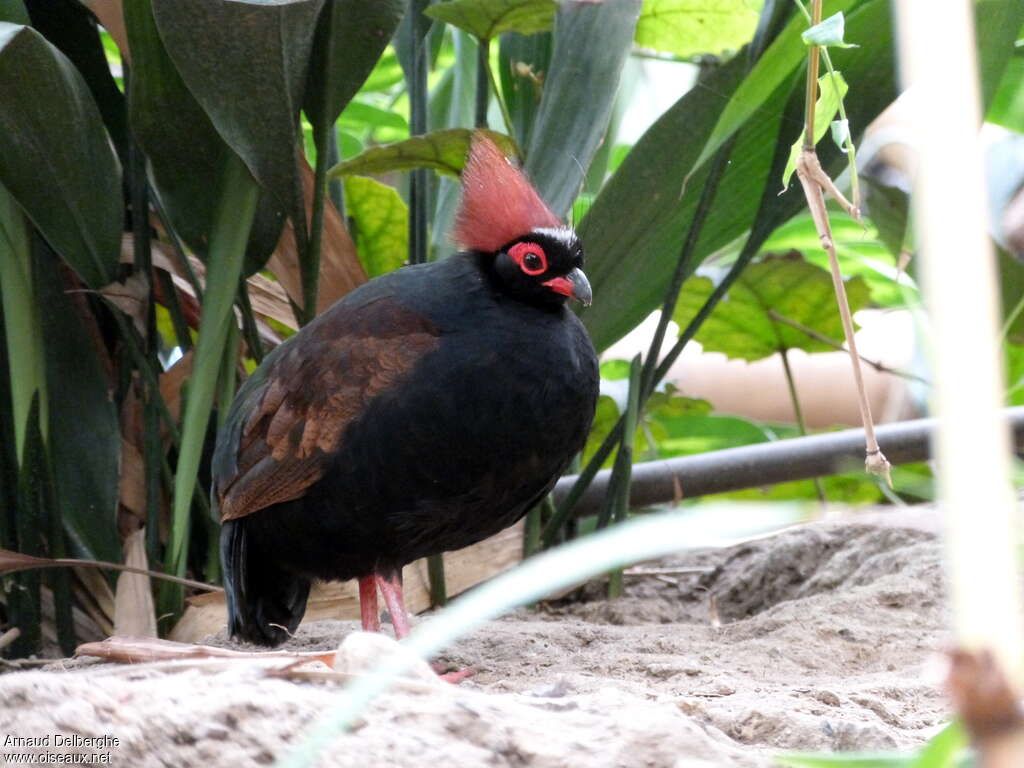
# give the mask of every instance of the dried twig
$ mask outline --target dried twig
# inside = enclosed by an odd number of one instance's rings
[[[834,244],[824,196],[827,191],[854,219],[860,220],[860,210],[842,195],[820,165],[814,146],[814,125],[820,48],[812,44],[809,48],[807,81],[804,143],[796,165],[796,172],[802,187],[823,248],[827,253],[858,394],[858,400],[865,433],[866,453],[865,466],[868,472],[884,477],[891,488],[891,465],[880,450],[876,437],[869,403],[866,396],[860,364],[860,356],[857,351],[852,318]],[[820,24],[822,12],[822,0],[813,0],[812,24]]]

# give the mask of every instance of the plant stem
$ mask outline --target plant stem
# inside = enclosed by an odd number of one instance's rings
[[[487,75],[490,81],[492,90],[501,112],[506,131],[509,136],[514,136],[513,122],[509,111],[490,64],[489,56],[484,63]]]
[[[487,128],[487,114],[489,102],[489,41],[481,38],[478,42],[477,71],[475,101],[475,116],[474,125],[478,128]]]
[[[793,374],[789,361],[787,348],[782,347],[779,351],[791,401],[798,427],[801,436],[807,436],[808,433]],[[827,500],[819,478],[815,477],[812,481],[819,499],[823,504]]]
[[[224,591],[221,587],[157,571],[144,569],[117,563],[84,559],[68,558],[59,558],[45,559],[39,558],[39,562],[28,564],[6,572],[41,569],[75,567],[87,567],[124,572],[147,576],[209,592]]]
[[[230,334],[230,327],[235,321],[233,306],[241,275],[247,243],[259,196],[259,187],[242,161],[233,152],[227,160],[210,240],[207,286],[199,335],[194,354],[194,363],[184,408],[182,439],[175,476],[173,513],[166,560],[168,572],[183,576],[186,571],[191,508],[207,428],[226,343]]]
[[[326,199],[326,174],[330,163],[326,146],[332,126],[321,121],[314,129],[314,142],[317,149],[314,173],[312,210],[307,254],[301,265],[303,301],[303,324],[310,322],[317,315],[317,303],[323,232],[324,210]]]
[[[817,85],[819,65],[819,45],[810,45],[808,55],[807,79],[805,95],[805,114],[804,149],[813,151],[815,145],[814,136],[815,112],[817,93]],[[812,17],[810,22],[812,26],[820,23],[822,13],[821,0],[813,0],[813,6]]]

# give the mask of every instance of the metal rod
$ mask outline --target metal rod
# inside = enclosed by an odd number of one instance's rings
[[[864,434],[862,428],[733,448],[697,455],[637,464],[633,467],[630,500],[631,508],[669,503],[680,498],[690,498],[771,484],[778,482],[824,476],[862,468]],[[882,449],[894,465],[926,460],[932,457],[931,442],[937,423],[935,419],[922,419],[877,426],[877,436]],[[601,507],[608,485],[610,470],[601,470],[575,506],[576,516],[595,514]],[[1024,406],[1003,410],[1003,417],[1012,429],[1015,449],[1024,451]],[[561,502],[575,482],[576,476],[566,476],[559,481],[553,492],[556,504]]]

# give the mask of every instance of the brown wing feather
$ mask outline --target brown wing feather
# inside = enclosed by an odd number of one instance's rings
[[[394,299],[384,298],[352,308],[339,304],[296,336],[269,365],[263,389],[245,422],[236,451],[238,472],[218,487],[221,521],[240,518],[274,504],[299,498],[324,474],[330,454],[340,446],[345,430],[375,396],[401,383],[424,355],[438,346],[439,332],[427,319],[402,307]]]

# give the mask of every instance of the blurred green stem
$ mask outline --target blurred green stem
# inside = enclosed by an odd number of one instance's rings
[[[798,394],[793,373],[789,361],[787,348],[781,346],[779,353],[782,363],[791,402],[800,434],[805,437],[808,433],[804,416]],[[814,477],[813,482],[819,500],[823,503],[827,500],[819,477]]]
[[[476,128],[488,128],[487,116],[489,101],[489,82],[492,78],[489,72],[489,41],[482,39],[478,41],[477,71],[475,101],[475,117],[474,124]]]
[[[23,459],[28,426],[28,418],[34,395],[39,392],[39,416],[40,432],[45,443],[48,433],[48,402],[45,369],[44,347],[33,279],[31,248],[27,221],[20,207],[4,186],[0,184],[0,295],[3,305],[6,342],[9,360],[10,381],[17,457],[20,467]]]
[[[175,477],[172,519],[166,562],[168,572],[181,576],[186,573],[191,509],[203,447],[221,365],[231,327],[235,322],[233,307],[245,257],[246,247],[259,196],[259,187],[241,160],[232,153],[227,161],[210,239],[207,283],[199,334],[194,355],[193,373],[189,383],[184,410],[182,440]]]

